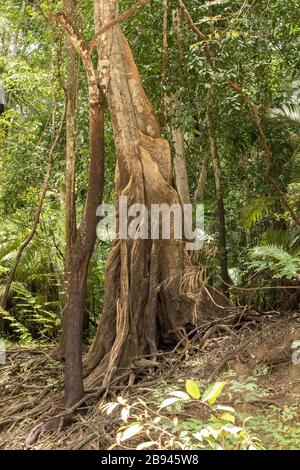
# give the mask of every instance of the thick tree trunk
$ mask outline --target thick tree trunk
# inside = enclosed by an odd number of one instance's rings
[[[229,305],[226,298],[201,282],[198,274],[190,265],[184,249],[184,243],[179,240],[143,240],[139,238],[134,240],[116,240],[107,261],[104,306],[99,327],[85,365],[86,383],[88,387],[98,384],[108,385],[113,376],[120,377],[132,367],[134,359],[143,354],[156,354],[159,343],[170,343],[180,338],[180,330],[196,324],[201,317],[214,316],[222,310],[218,305]],[[120,26],[116,25],[102,36],[98,46],[99,62],[99,81],[107,97],[113,125],[117,154],[117,195],[127,196],[129,205],[133,203],[144,203],[148,209],[152,203],[180,204],[179,194],[173,188],[170,150],[168,142],[160,137],[159,125],[143,89],[137,69],[128,44],[121,31]],[[111,21],[116,14],[117,0],[95,0],[95,14],[96,30]]]
[[[221,271],[221,275],[223,292],[227,294],[230,282],[230,279],[228,273],[227,250],[226,243],[226,231],[225,214],[223,190],[221,169],[219,161],[218,149],[213,119],[211,113],[211,109],[213,101],[213,89],[211,88],[208,93],[208,97],[206,119],[208,131],[211,153],[215,181],[217,205],[218,230],[219,232],[219,254]]]

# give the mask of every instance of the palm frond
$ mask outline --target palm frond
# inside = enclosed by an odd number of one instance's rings
[[[271,109],[267,112],[267,116],[272,119],[282,119],[290,121],[297,124],[300,124],[300,106],[298,105],[287,105],[283,104],[281,108],[275,108]]]

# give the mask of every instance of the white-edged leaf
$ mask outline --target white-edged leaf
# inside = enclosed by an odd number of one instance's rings
[[[160,444],[156,441],[149,441],[138,445],[136,448],[136,450],[142,450],[150,447],[154,445],[158,445]]]
[[[207,402],[211,405],[215,403],[217,399],[220,395],[221,394],[224,387],[227,383],[228,382],[216,382],[207,388],[204,393],[202,397],[203,402]]]
[[[204,438],[209,437],[210,433],[206,428],[204,429],[203,429],[199,432],[193,434],[194,437],[201,442],[202,442]]]
[[[129,421],[128,420],[129,415],[130,411],[130,407],[128,406],[125,407],[124,406],[121,412],[121,419],[125,422]]]
[[[125,430],[122,434],[121,439],[120,437],[120,442],[122,442],[131,438],[143,430],[143,426],[142,426],[139,424],[133,424],[131,425],[125,429]]]
[[[216,439],[217,440],[219,435],[219,431],[215,429],[210,426],[208,426],[207,429],[209,431],[210,435],[212,435],[214,439]]]
[[[117,399],[118,403],[122,404],[120,405],[125,405],[127,401],[128,400],[125,400],[122,396],[118,396]]]
[[[175,397],[182,398],[184,400],[189,400],[190,398],[190,397],[186,392],[180,391],[172,391],[170,394],[170,395]]]
[[[227,425],[223,427],[224,430],[236,436],[238,434],[243,430],[243,428],[236,426]]]
[[[177,397],[172,397],[165,399],[161,404],[159,408],[159,410],[167,407],[179,401],[181,401],[181,399]]]
[[[119,405],[119,403],[109,403],[109,405],[106,410],[107,415],[110,415]]]

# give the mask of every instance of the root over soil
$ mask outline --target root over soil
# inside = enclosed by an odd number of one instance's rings
[[[85,398],[74,408],[76,413],[65,429],[56,428],[55,432],[43,434],[39,428],[39,440],[34,435],[36,425],[50,419],[55,415],[62,418],[66,415],[66,410],[59,413],[62,396],[63,368],[61,363],[53,359],[49,346],[30,349],[20,347],[8,348],[6,366],[1,366],[0,387],[0,449],[105,449],[112,443],[120,422],[119,416],[108,416],[99,411],[99,405],[120,395],[134,399],[142,394],[144,400],[151,399],[153,391],[162,383],[174,386],[186,379],[192,377],[206,383],[216,380],[218,375],[230,368],[240,376],[239,380],[246,380],[254,369],[263,365],[268,366],[269,374],[261,380],[268,391],[267,396],[258,401],[254,406],[277,404],[298,403],[300,396],[300,366],[291,364],[291,343],[296,339],[300,339],[300,312],[283,314],[278,312],[259,314],[255,311],[246,309],[242,310],[231,310],[224,318],[205,323],[178,342],[177,346],[169,351],[159,351],[155,356],[141,357],[132,365],[132,373],[135,377],[135,384],[129,379],[124,386],[111,383],[106,390],[93,389],[87,390]]]

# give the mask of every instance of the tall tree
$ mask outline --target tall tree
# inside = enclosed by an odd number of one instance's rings
[[[213,99],[213,88],[211,87],[208,92],[207,108],[206,113],[206,119],[209,139],[212,163],[214,175],[216,191],[218,227],[219,237],[219,254],[221,270],[222,287],[224,293],[228,293],[228,290],[230,282],[228,271],[226,238],[226,228],[225,217],[224,198],[221,168],[219,157],[217,141],[214,120],[212,113]]]
[[[83,215],[76,233],[75,241],[72,246],[66,298],[67,302],[64,309],[63,318],[63,331],[65,366],[65,406],[72,406],[81,398],[83,393],[82,370],[82,338],[88,270],[90,260],[93,253],[96,240],[96,229],[98,220],[97,209],[102,199],[104,179],[104,108],[103,95],[98,83],[97,75],[91,57],[92,48],[89,50],[72,25],[71,19],[64,14],[59,14],[55,17],[67,34],[72,45],[81,57],[86,72],[88,89],[89,113],[90,153],[88,176],[88,187]]]
[[[167,240],[144,240],[138,238],[134,240],[117,239],[107,260],[104,305],[98,330],[86,362],[87,385],[109,384],[113,376],[120,377],[132,364],[134,359],[140,355],[157,353],[159,342],[169,342],[181,337],[182,331],[212,314],[219,313],[224,305],[228,305],[226,298],[216,291],[201,282],[197,270],[192,269],[183,241],[173,239]],[[107,98],[113,126],[117,155],[117,167],[116,190],[118,196],[127,196],[128,204],[143,203],[149,209],[152,204],[181,204],[178,193],[173,186],[171,156],[169,143],[161,137],[159,125],[145,92],[129,46],[118,24],[101,36],[98,47],[99,63],[98,71],[100,84]],[[116,15],[118,0],[94,0],[96,31],[100,31],[102,26],[110,23]]]
[[[65,260],[66,282],[70,268],[71,256],[76,237],[76,218],[75,195],[75,163],[76,141],[75,130],[76,132],[76,121],[78,86],[78,69],[76,57],[76,52],[67,36],[66,53],[66,84],[65,88],[66,94],[66,172],[65,195],[66,227],[66,247]],[[64,0],[64,9],[68,17],[73,24],[76,24],[76,0]]]

